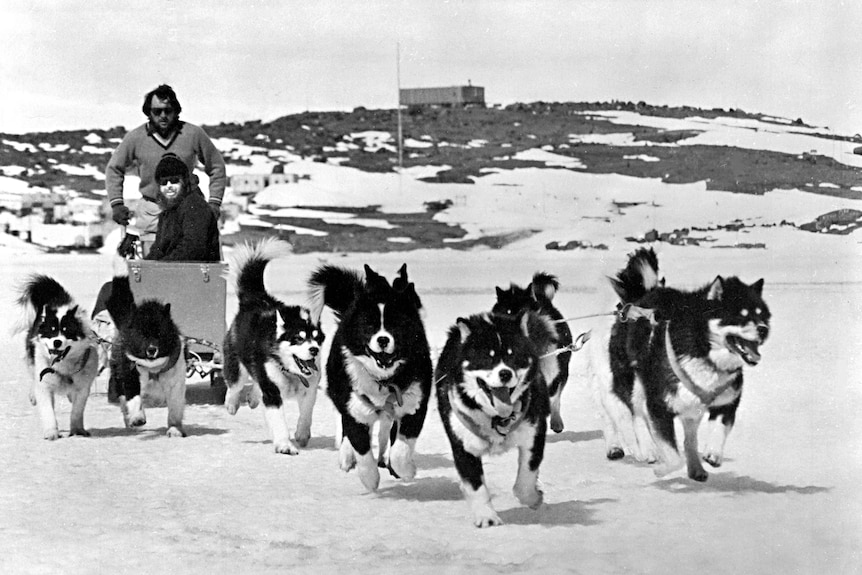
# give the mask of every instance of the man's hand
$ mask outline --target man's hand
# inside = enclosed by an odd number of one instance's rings
[[[220,217],[221,211],[221,205],[210,202],[208,206],[210,210],[213,214],[216,220],[218,221]]]
[[[129,224],[131,214],[129,208],[122,204],[117,204],[112,207],[112,217],[113,221],[120,225],[125,226]]]

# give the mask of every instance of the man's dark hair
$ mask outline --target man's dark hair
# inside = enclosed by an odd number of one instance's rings
[[[158,97],[159,99],[168,101],[178,117],[182,109],[180,104],[174,91],[169,85],[163,84],[145,94],[144,102],[142,109],[144,114],[149,117],[151,109],[151,102],[154,95]]]

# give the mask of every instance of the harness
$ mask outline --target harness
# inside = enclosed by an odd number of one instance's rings
[[[169,357],[169,361],[161,368],[157,371],[153,371],[137,362],[135,364],[139,371],[142,370],[147,372],[150,378],[158,379],[161,374],[166,372],[174,367],[178,361],[181,352],[184,346],[180,345],[173,351]]]
[[[57,363],[64,360],[71,349],[71,347],[67,347],[65,351],[60,355],[57,356],[52,362],[51,366],[44,368],[39,375],[39,381],[42,381],[45,375],[54,373],[66,379],[70,379],[85,368],[89,360],[92,348],[88,347],[82,357],[81,365],[74,371],[68,374],[64,374],[57,371],[53,366]]]
[[[396,414],[394,412],[396,403],[399,407],[403,407],[403,401],[402,390],[390,380],[377,381],[381,392],[385,386],[389,392],[383,406],[379,407],[371,401],[371,400],[366,394],[355,394],[368,408],[378,414],[385,413],[394,419]]]
[[[709,391],[699,387],[694,382],[683,369],[673,348],[669,333],[670,322],[668,321],[665,328],[665,344],[667,359],[674,374],[686,389],[696,396],[705,405],[709,406],[723,393],[736,381],[732,378],[712,391]]]
[[[310,384],[306,378],[300,375],[294,373],[290,371],[284,364],[281,360],[279,356],[273,354],[269,357],[276,363],[276,365],[283,375],[293,377],[297,377],[304,386],[305,388],[309,388]]]
[[[531,396],[528,392],[526,401],[517,400],[513,406],[513,411],[508,417],[494,416],[490,416],[491,419],[490,428],[500,436],[504,438],[517,429],[523,421],[531,403]],[[453,409],[459,421],[471,432],[475,435],[489,442],[493,441],[493,437],[489,437],[480,425],[459,409]],[[450,388],[448,392],[450,405],[456,405],[455,398],[454,388]]]

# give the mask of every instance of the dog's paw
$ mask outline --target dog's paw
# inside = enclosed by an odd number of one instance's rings
[[[56,429],[48,429],[43,431],[43,436],[45,440],[53,441],[58,439],[61,437],[59,431]]]
[[[615,446],[608,449],[606,453],[607,460],[617,460],[621,459],[625,456],[625,452],[620,446]]]
[[[176,437],[186,437],[186,433],[180,428],[176,426],[170,426],[167,430],[166,435],[171,438]]]
[[[257,385],[253,385],[247,393],[247,403],[250,409],[254,409],[259,406],[262,400],[262,393]]]
[[[310,440],[310,431],[302,431],[297,430],[294,435],[294,440],[297,445],[302,448],[306,447]]]
[[[681,460],[677,460],[672,462],[656,462],[653,472],[657,478],[661,478],[675,471],[679,470],[682,466]]]
[[[91,436],[90,432],[85,430],[86,429],[71,429],[69,435],[70,437],[74,436],[89,437]]]
[[[560,414],[558,413],[552,413],[550,420],[550,426],[552,430],[556,433],[561,433],[564,429],[564,423]]]
[[[129,415],[128,420],[127,427],[140,427],[146,424],[147,420],[145,415],[142,411],[134,414]]]
[[[235,415],[240,407],[240,399],[239,394],[235,393],[229,388],[225,400],[225,407],[227,412],[231,415]]]
[[[373,492],[377,490],[380,482],[380,475],[376,463],[369,466],[364,465],[356,467],[361,481],[367,490]]]
[[[479,528],[484,528],[502,525],[503,522],[492,508],[488,507],[483,509],[474,511],[474,517],[473,521],[475,526]]]
[[[721,466],[723,462],[723,459],[721,454],[710,452],[703,455],[703,460],[713,467],[717,468]]]
[[[276,453],[280,454],[295,455],[299,454],[299,450],[293,443],[289,441],[278,441],[274,443],[274,448]]]
[[[543,502],[543,492],[535,486],[533,486],[522,488],[516,485],[513,492],[517,499],[524,505],[534,510],[541,506]]]
[[[391,469],[395,476],[407,480],[411,480],[415,478],[417,469],[413,459],[413,451],[409,445],[402,441],[396,441],[392,447],[390,452],[389,463]]]
[[[356,462],[355,453],[349,441],[345,437],[342,441],[339,451],[339,468],[346,473],[355,468]]]

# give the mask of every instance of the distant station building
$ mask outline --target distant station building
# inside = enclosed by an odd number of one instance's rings
[[[474,86],[468,82],[467,86],[417,88],[407,88],[399,90],[399,103],[403,106],[444,106],[453,107],[458,106],[462,107],[469,106],[485,106],[485,87]]]

